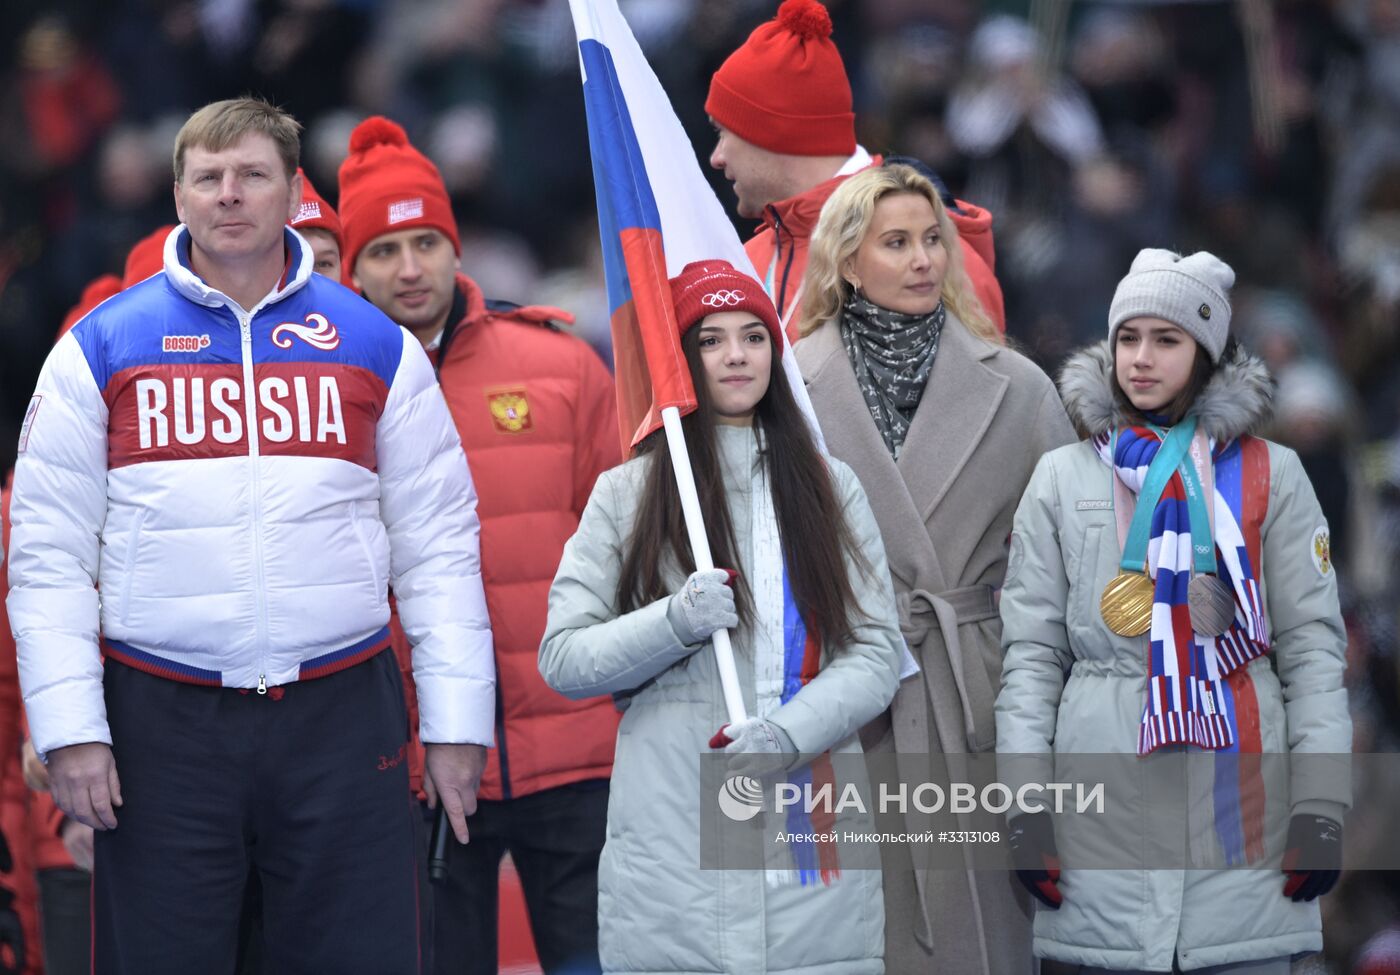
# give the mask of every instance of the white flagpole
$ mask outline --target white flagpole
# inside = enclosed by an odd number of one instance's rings
[[[682,507],[683,516],[697,571],[715,569],[708,541],[678,407],[665,407],[661,414]],[[729,722],[735,724],[747,718],[729,631],[722,629],[714,632],[712,640]]]

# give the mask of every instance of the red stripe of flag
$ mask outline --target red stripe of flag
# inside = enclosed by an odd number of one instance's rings
[[[661,425],[660,411],[674,405],[683,415],[697,408],[697,400],[683,352],[668,280],[662,237],[658,230],[643,228],[623,228],[619,234],[632,301],[619,307],[612,317],[613,346],[619,407],[619,427],[623,442],[630,449]]]

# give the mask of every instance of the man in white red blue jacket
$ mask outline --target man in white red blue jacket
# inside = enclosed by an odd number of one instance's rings
[[[427,357],[415,339],[349,290],[313,272],[311,248],[285,224],[300,200],[298,123],[265,103],[241,98],[204,107],[187,122],[175,146],[175,200],[182,223],[165,242],[164,271],[100,305],[58,343],[46,364],[23,426],[14,486],[10,608],[33,742],[48,762],[55,800],[68,815],[97,829],[93,911],[95,972],[192,972],[235,955],[240,904],[250,868],[262,878],[266,962],[273,971],[406,973],[419,971],[413,810],[407,799],[407,711],[387,627],[391,584],[411,643],[427,769],[462,841],[493,729],[495,673],[479,566],[476,498],[462,449]]]

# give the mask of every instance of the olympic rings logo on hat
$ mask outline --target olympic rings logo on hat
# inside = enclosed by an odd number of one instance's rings
[[[739,304],[744,299],[744,295],[741,291],[729,290],[722,290],[704,295],[700,302],[703,306],[715,308],[723,306],[730,306]]]

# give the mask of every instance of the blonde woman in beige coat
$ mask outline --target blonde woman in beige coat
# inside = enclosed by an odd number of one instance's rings
[[[993,707],[1001,669],[1001,630],[996,603],[1006,566],[1008,540],[1017,503],[1041,454],[1076,439],[1054,386],[1040,368],[1005,346],[976,299],[963,270],[955,229],[932,183],[907,165],[871,168],[848,179],[828,200],[815,231],[807,274],[808,292],[796,355],[830,452],[857,471],[868,496],[887,550],[904,635],[921,673],[904,679],[890,710],[862,732],[867,751],[936,756],[990,751],[996,742]],[[891,975],[1017,975],[1032,972],[1029,900],[1009,873],[914,869],[918,849],[885,846],[886,965]]]

